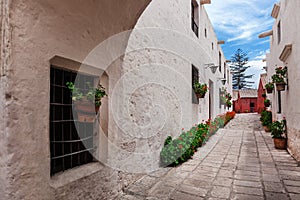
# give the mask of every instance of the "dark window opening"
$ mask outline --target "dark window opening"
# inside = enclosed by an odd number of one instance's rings
[[[191,19],[191,27],[193,31],[196,35],[198,38],[199,32],[198,21],[197,16],[198,18],[198,7],[195,2],[192,1],[191,6],[192,6],[191,9],[192,7],[191,16],[192,16]]]
[[[278,44],[279,44],[281,40],[281,21],[279,21],[277,26],[277,30]]]
[[[214,50],[214,43],[212,41],[212,50]]]
[[[277,109],[277,113],[279,113],[280,114],[282,109],[281,104],[281,91],[277,91],[277,95],[278,99],[277,103],[278,103]]]
[[[51,66],[50,73],[50,147],[51,169],[50,174],[52,175],[58,172],[64,171],[68,169],[88,163],[93,161],[92,153],[94,148],[93,141],[93,133],[94,131],[92,123],[83,123],[77,122],[78,133],[74,123],[77,119],[73,119],[72,103],[71,92],[66,86],[66,82],[74,82],[77,75],[78,84],[75,86],[86,92],[86,82],[94,83],[95,77],[81,74],[65,70]],[[80,133],[80,138],[79,136],[78,132]]]
[[[193,87],[193,85],[197,82],[199,82],[199,71],[193,64],[192,66],[192,89]],[[192,103],[197,104],[199,104],[199,100],[196,95],[194,91],[195,90],[192,90]]]
[[[224,79],[226,79],[226,62],[224,62],[224,68],[223,66],[224,69],[224,73],[223,71],[224,75]]]
[[[221,55],[222,57],[221,52],[219,52],[219,70],[221,73],[221,67],[222,63],[221,65],[222,62],[221,57]]]
[[[207,31],[206,27],[204,31],[205,33],[205,38],[207,38]]]
[[[250,112],[253,113],[255,109],[255,103],[251,102],[250,103]]]

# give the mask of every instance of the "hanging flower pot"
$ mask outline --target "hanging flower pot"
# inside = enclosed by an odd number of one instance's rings
[[[74,102],[75,108],[77,115],[78,121],[81,122],[93,123],[95,118],[95,115],[98,113],[99,109],[100,106],[93,106],[95,105],[88,100],[89,99],[83,98],[82,100],[76,101]]]
[[[285,91],[285,87],[286,83],[282,82],[284,83],[276,83],[276,90],[279,91]]]
[[[271,104],[270,100],[269,99],[265,99],[264,102],[265,107],[269,107]]]
[[[201,84],[198,82],[196,82],[193,86],[194,91],[198,99],[199,98],[204,98],[206,93],[208,90],[207,84],[203,83],[205,84]]]
[[[88,81],[87,83],[88,87],[88,91],[86,92],[82,92],[79,88],[75,87],[74,83],[70,82],[67,82],[66,84],[68,88],[72,91],[72,98],[74,106],[74,108],[77,114],[77,118],[79,122],[93,123],[101,105],[101,98],[102,98],[107,95],[105,91],[105,88],[100,84],[95,88],[91,86],[91,85]]]
[[[205,97],[205,93],[203,94],[196,93],[197,98],[204,98]]]
[[[268,94],[272,93],[274,88],[274,84],[271,82],[270,82],[266,84],[265,87],[267,91]]]

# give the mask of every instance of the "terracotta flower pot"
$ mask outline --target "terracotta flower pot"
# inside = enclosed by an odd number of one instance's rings
[[[282,150],[287,148],[287,142],[285,138],[273,138],[275,148],[278,149],[282,149]]]
[[[285,87],[286,83],[276,83],[276,90],[279,91],[285,91]]]
[[[203,94],[196,93],[197,98],[204,98],[205,97],[205,93]]]
[[[273,91],[273,89],[268,88],[266,89],[268,94],[272,93]]]
[[[267,132],[271,132],[271,130],[269,126],[263,126],[263,127],[266,133]]]
[[[81,122],[93,123],[94,122],[95,116],[98,112],[99,110],[99,106],[93,106],[93,103],[92,103],[86,99],[82,99],[84,100],[76,101],[74,102],[76,113],[77,113],[78,121]]]

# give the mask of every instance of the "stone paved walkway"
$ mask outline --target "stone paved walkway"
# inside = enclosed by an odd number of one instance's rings
[[[125,189],[123,194],[118,198],[122,200],[138,200],[145,199],[154,200],[158,199],[191,200],[210,199],[208,200],[221,199],[236,199],[241,200],[245,199],[254,200],[264,199],[281,200],[289,199],[296,200],[300,200],[300,168],[295,160],[285,150],[276,150],[273,145],[273,141],[269,133],[264,132],[260,125],[259,119],[259,115],[253,114],[240,114],[225,127],[225,129],[220,129],[215,135],[211,137],[208,143],[199,149],[192,159],[178,167],[174,168],[164,168],[143,177],[139,180]]]

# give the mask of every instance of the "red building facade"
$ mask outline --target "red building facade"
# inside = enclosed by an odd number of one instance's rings
[[[256,89],[246,89],[244,90],[234,90],[233,93],[234,94],[233,101],[233,108],[235,112],[240,113],[251,113],[258,112],[258,104],[257,102],[258,98],[258,94]]]
[[[266,92],[265,87],[267,74],[265,73],[266,74],[261,74],[258,89],[251,89],[237,90],[233,90],[233,108],[235,112],[240,113],[252,113],[256,112],[261,113],[264,109],[265,111],[264,101],[266,98],[262,95]]]
[[[262,74],[261,74],[260,78],[259,85],[257,93],[258,93],[257,102],[257,112],[260,113],[264,110],[265,110],[264,99],[265,101],[266,97],[262,95],[265,94],[266,94],[265,83],[266,85],[267,74],[266,73]]]

